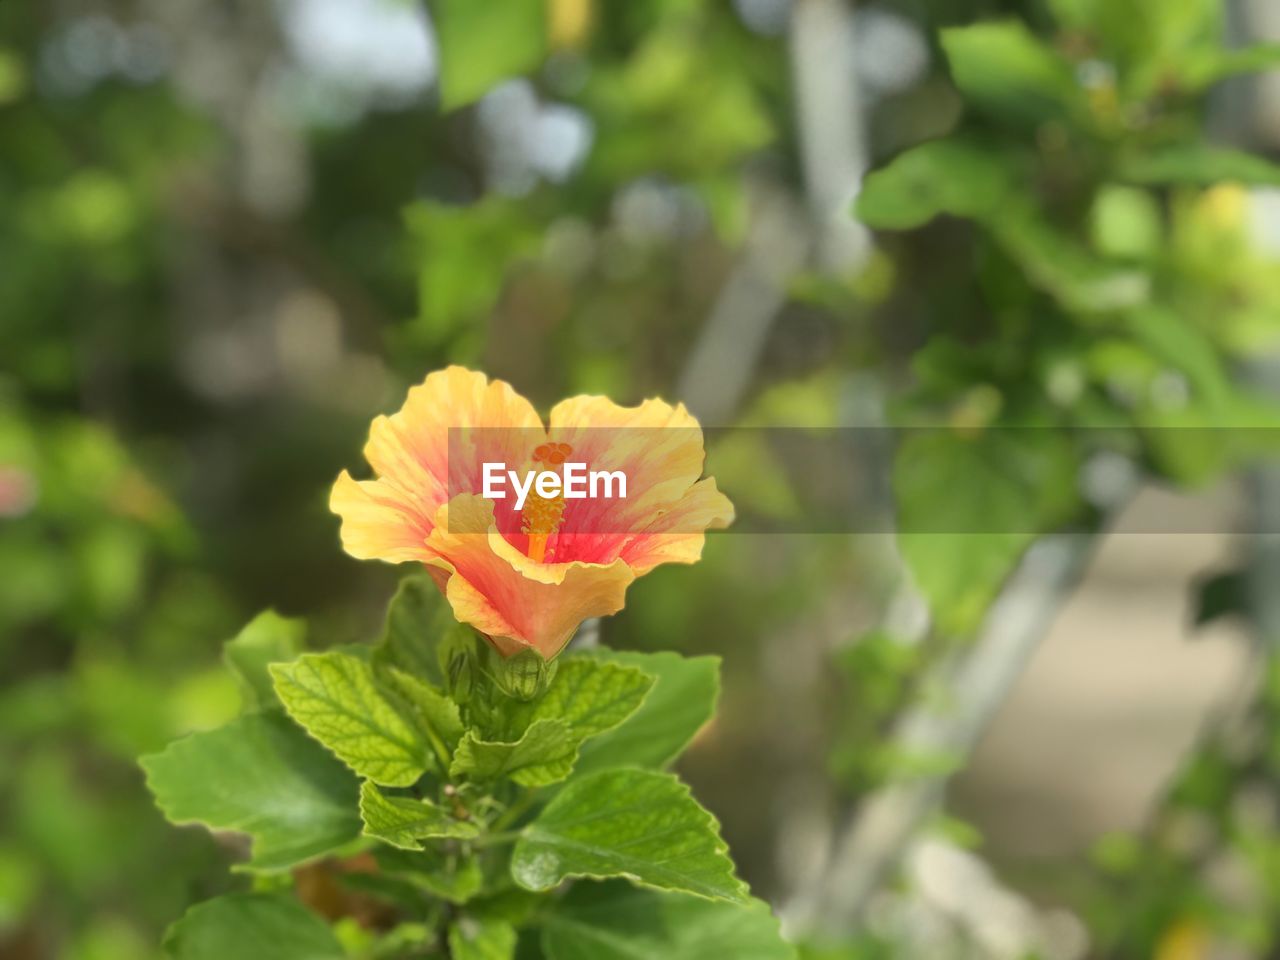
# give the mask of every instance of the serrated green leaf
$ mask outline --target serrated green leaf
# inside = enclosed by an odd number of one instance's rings
[[[439,590],[427,574],[420,573],[402,579],[389,605],[379,643],[374,649],[373,658],[376,666],[394,667],[431,683],[440,684],[443,680],[436,657],[436,649],[442,635],[457,624]]]
[[[639,708],[655,682],[655,678],[637,667],[579,655],[560,658],[554,679],[544,694],[532,702],[507,701],[504,705],[503,720],[507,740],[519,736],[534,722],[544,719],[559,719],[565,721],[579,742],[607,731],[619,725]]]
[[[291,663],[272,665],[271,670],[278,698],[295,721],[357,773],[383,786],[407,786],[415,783],[432,763],[429,749],[413,727],[379,688],[370,664],[348,653],[333,652],[306,655]]]
[[[567,722],[561,719],[540,719],[531,724],[519,740],[512,742],[479,740],[473,731],[468,731],[459,744],[449,772],[452,777],[466,777],[475,781],[486,782],[506,777],[523,786],[542,786],[562,780],[571,773],[578,755],[579,740]]]
[[[1280,186],[1280,165],[1260,156],[1233,149],[1201,143],[1180,143],[1152,149],[1125,158],[1119,166],[1119,178],[1130,182],[1151,185],[1169,185],[1180,184],[1208,186],[1224,182],[1237,182],[1249,185]]]
[[[416,677],[393,667],[383,670],[387,692],[400,700],[401,712],[418,726],[420,735],[427,737],[434,733],[450,750],[456,746],[465,729],[457,704],[438,690]]]
[[[450,927],[448,934],[450,953],[453,960],[513,960],[518,936],[513,926],[499,919],[463,916]]]
[[[382,873],[402,880],[436,897],[460,904],[468,901],[482,890],[484,880],[479,860],[475,857],[449,852],[436,845],[430,845],[420,852],[409,852],[389,847],[375,849],[374,856]]]
[[[233,893],[195,905],[178,921],[171,926],[164,939],[165,954],[173,960],[342,960],[348,956],[327,924],[289,896],[276,893]]]
[[[364,834],[404,850],[423,850],[420,840],[438,838],[470,839],[478,835],[480,829],[474,823],[457,819],[446,810],[427,800],[384,795],[370,780],[362,784],[360,796],[360,811],[364,824]]]
[[[224,644],[223,659],[240,684],[245,711],[271,708],[277,704],[268,666],[272,663],[291,660],[301,653],[306,631],[305,620],[281,617],[276,611],[268,610],[255,617],[236,637]]]
[[[198,823],[216,830],[232,830],[248,834],[253,839],[253,858],[247,866],[261,870],[279,870],[318,857],[356,838],[361,826],[356,811],[359,784],[351,773],[282,714],[275,712],[244,716],[219,729],[186,737],[140,761],[159,808],[176,824]]]
[[[866,178],[859,193],[855,210],[858,220],[875,229],[903,230],[918,227],[941,215],[969,218],[981,220],[996,215],[1019,185],[1021,173],[1016,157],[1008,148],[985,144],[978,141],[954,137],[925,143],[904,151],[883,167],[870,173]]]
[[[986,22],[942,30],[941,41],[954,81],[967,103],[998,119],[1037,124],[1056,116],[1069,116],[1078,106],[1082,95],[1070,65],[1019,20]]]
[[[476,100],[500,81],[525,73],[537,65],[547,51],[547,33],[545,5],[541,0],[514,0],[501,4],[477,3],[472,0],[442,0],[432,5],[431,14],[440,54],[439,78],[442,106],[452,109]]]
[[[747,899],[747,886],[736,878],[715,818],[694,800],[687,786],[670,774],[635,769],[617,769],[598,772],[572,780],[525,829],[512,854],[511,875],[524,888],[535,891],[550,890],[568,877],[625,877],[641,885],[662,890],[679,891],[706,898],[742,902]]]
[[[714,714],[719,693],[719,658],[712,656],[688,658],[672,652],[645,653],[598,648],[582,655],[607,662],[634,667],[657,679],[638,709],[618,726],[583,744],[575,769],[580,773],[617,766],[664,767],[675,759]]]
[[[542,948],[548,960],[704,960],[723,957],[735,960],[793,960],[796,949],[781,938],[778,922],[765,903],[751,898],[745,905],[709,901],[698,897],[640,889],[621,881],[577,884],[543,921]]]

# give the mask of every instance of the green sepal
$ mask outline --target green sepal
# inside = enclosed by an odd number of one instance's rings
[[[439,669],[444,679],[445,689],[456,703],[463,705],[470,703],[480,674],[479,665],[487,655],[483,648],[484,642],[469,628],[458,626],[443,637],[437,649],[439,660]]]
[[[508,657],[503,657],[495,652],[490,659],[490,669],[499,689],[509,697],[519,702],[530,702],[545,692],[556,673],[556,661],[548,661],[539,653],[531,648],[525,648]]]

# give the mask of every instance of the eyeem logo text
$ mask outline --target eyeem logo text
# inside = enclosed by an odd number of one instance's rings
[[[504,462],[484,462],[482,497],[492,500],[506,500],[508,483],[515,496],[515,510],[522,510],[531,491],[542,500],[554,500],[561,497],[566,500],[583,499],[625,499],[627,495],[627,478],[623,471],[588,471],[585,462],[563,462],[562,474],[552,470],[527,470],[522,479],[515,470],[508,470]]]

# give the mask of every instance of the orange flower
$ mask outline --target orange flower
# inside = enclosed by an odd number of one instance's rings
[[[584,619],[616,613],[623,606],[626,587],[637,577],[666,562],[693,563],[700,558],[707,529],[728,526],[734,509],[710,479],[699,479],[705,459],[701,429],[685,408],[654,399],[626,409],[601,396],[579,396],[556,404],[545,427],[530,403],[504,382],[455,366],[433,373],[411,390],[399,413],[374,419],[364,453],[379,479],[357,482],[344,470],[331,492],[330,509],[341,517],[344,549],[355,558],[425,563],[459,619],[483,633],[504,657],[531,647],[548,660],[558,654]],[[498,464],[522,477],[531,470],[564,474],[566,464],[585,464],[587,471],[623,472],[627,495],[585,497],[543,496],[531,488],[520,510],[510,484],[503,499],[483,497],[485,464]]]

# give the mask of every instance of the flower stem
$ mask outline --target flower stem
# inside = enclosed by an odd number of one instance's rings
[[[486,834],[470,842],[474,848],[483,848],[513,843],[523,835],[523,830],[508,830]]]
[[[535,805],[537,799],[536,794],[529,792],[514,801],[492,824],[495,829],[500,830],[511,827],[518,819]]]

